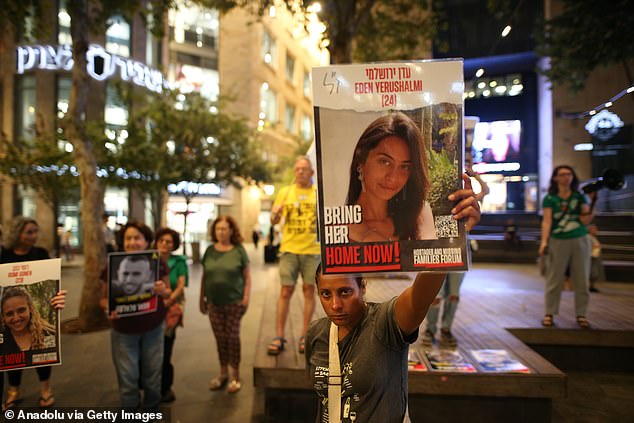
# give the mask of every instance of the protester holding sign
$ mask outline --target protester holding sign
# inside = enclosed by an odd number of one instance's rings
[[[0,251],[0,264],[32,261],[49,259],[48,250],[36,246],[39,234],[39,225],[34,219],[17,215],[12,220],[8,229],[4,246]],[[55,399],[49,382],[52,370],[50,366],[43,366],[36,369],[40,383],[40,392],[39,405],[43,407],[50,407],[54,405]],[[10,408],[21,400],[20,388],[22,375],[22,370],[8,371],[9,386],[8,395],[5,407]],[[59,309],[64,309],[66,291],[61,290],[51,300],[52,307]],[[3,391],[4,376],[0,380],[0,396]],[[29,312],[24,314],[34,314],[29,307]],[[3,323],[4,319],[4,307],[3,309]],[[17,297],[12,301],[18,301]],[[33,323],[38,322],[37,318]]]
[[[171,292],[167,284],[167,267],[161,264],[159,272],[160,280],[155,281],[152,290],[154,294],[159,296],[156,310],[149,313],[122,317],[118,315],[116,310],[112,310],[107,314],[112,323],[111,340],[113,360],[117,374],[122,407],[132,409],[144,408],[150,410],[157,410],[161,399],[161,378],[163,358],[163,346],[165,307],[161,299],[168,299]],[[127,253],[147,250],[154,238],[152,230],[142,222],[128,221],[121,231],[123,250]],[[108,310],[107,282],[104,271],[103,290],[101,305],[104,311]],[[141,404],[140,389],[143,389],[143,404]]]
[[[306,365],[319,398],[317,421],[378,421],[388,423],[401,423],[406,415],[407,403],[407,367],[408,345],[416,340],[419,326],[441,285],[445,275],[441,273],[419,273],[411,286],[396,298],[380,304],[364,302],[366,286],[364,278],[356,275],[324,275],[320,270],[316,277],[318,294],[327,317],[314,322],[307,333],[306,356]],[[456,202],[453,211],[454,219],[466,219],[466,229],[470,230],[480,219],[480,211],[468,177],[464,176],[465,188],[455,191],[448,199]]]

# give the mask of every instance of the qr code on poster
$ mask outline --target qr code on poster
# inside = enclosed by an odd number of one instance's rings
[[[435,223],[436,233],[438,238],[449,238],[458,237],[458,221],[452,219],[452,215],[448,215],[444,216],[435,216]]]

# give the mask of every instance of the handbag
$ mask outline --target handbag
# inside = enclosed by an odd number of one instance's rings
[[[549,264],[550,264],[550,256],[549,251],[547,246],[545,250],[542,255],[538,257],[538,265],[540,273],[540,275],[545,277],[547,273]]]
[[[179,303],[175,302],[168,309],[166,313],[165,319],[166,329],[172,329],[179,325],[182,319],[183,313],[183,309]]]

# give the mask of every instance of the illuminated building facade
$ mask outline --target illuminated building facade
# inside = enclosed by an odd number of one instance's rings
[[[266,159],[273,162],[295,153],[296,138],[312,139],[312,112],[309,75],[311,67],[327,62],[327,55],[317,45],[318,41],[308,36],[298,18],[288,14],[282,7],[274,8],[260,21],[241,9],[222,16],[212,10],[205,10],[183,3],[167,15],[165,37],[160,40],[151,35],[139,17],[129,20],[121,16],[112,16],[102,35],[91,35],[92,46],[89,54],[90,98],[87,114],[88,121],[105,122],[106,134],[114,142],[125,142],[125,128],[128,122],[129,108],[118,96],[113,81],[119,80],[154,90],[168,83],[186,92],[197,91],[212,100],[221,95],[231,95],[234,99],[229,112],[242,114],[254,129],[259,129]],[[1,111],[2,130],[11,140],[22,140],[27,144],[33,138],[34,128],[53,133],[58,130],[58,121],[67,111],[71,84],[70,73],[70,19],[63,1],[50,0],[47,17],[53,29],[47,39],[32,41],[5,33],[4,49],[0,54],[2,104]],[[241,188],[200,187],[202,193],[190,206],[188,221],[188,241],[206,240],[208,222],[220,213],[232,213],[247,233],[262,216],[260,211],[267,208],[267,196],[260,187],[248,186]],[[6,223],[17,213],[35,217],[41,225],[41,243],[49,248],[53,245],[55,220],[74,232],[73,241],[76,247],[82,238],[78,202],[74,200],[60,203],[55,213],[32,191],[2,178],[0,182],[0,222]],[[169,199],[163,222],[152,222],[148,198],[125,189],[106,187],[105,207],[110,216],[110,226],[121,223],[132,217],[146,221],[151,226],[167,224],[182,232],[184,204],[178,185],[168,189]],[[69,143],[59,140],[60,148],[73,149]]]

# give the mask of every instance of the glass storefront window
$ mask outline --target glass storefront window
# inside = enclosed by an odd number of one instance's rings
[[[217,10],[207,9],[179,0],[176,3],[176,8],[170,9],[168,16],[168,23],[170,31],[170,39],[180,44],[192,44],[199,48],[211,48],[215,50],[217,47],[219,24],[219,14]]]
[[[274,68],[276,67],[277,60],[276,51],[276,43],[274,39],[270,33],[265,30],[262,36],[262,55],[264,62]]]
[[[291,104],[287,103],[285,109],[285,118],[284,122],[286,130],[290,133],[296,133],[295,117],[296,111],[296,107]]]
[[[481,209],[485,213],[493,213],[511,211],[533,212],[537,210],[538,199],[537,196],[538,191],[536,175],[519,175],[507,176],[500,174],[482,174],[481,177],[488,186],[490,191],[483,199]],[[473,189],[476,193],[480,192],[481,188],[477,180],[472,178]]]
[[[62,225],[64,231],[71,230],[71,236],[70,241],[71,247],[76,248],[81,244],[82,234],[80,228],[81,228],[80,221],[80,211],[78,203],[76,202],[69,202],[60,204],[58,211],[58,223]]]
[[[201,252],[204,252],[206,246],[209,242],[209,236],[208,229],[213,221],[218,215],[218,206],[208,198],[202,197],[197,197],[189,205],[189,213],[187,217],[187,233],[184,240],[187,243],[196,241],[201,243]],[[184,227],[184,215],[187,209],[187,206],[182,196],[175,195],[170,197],[167,205],[166,220],[166,225],[183,235]],[[191,252],[189,245],[186,252]]]
[[[303,92],[305,97],[310,98],[311,91],[311,87],[310,72],[306,71],[304,72],[303,81]]]
[[[301,135],[305,140],[309,141],[313,139],[313,134],[312,121],[311,117],[307,115],[303,115],[302,117],[300,130],[301,134]]]
[[[277,122],[278,118],[277,113],[277,97],[274,91],[270,89],[269,85],[266,82],[261,85],[260,92],[260,119],[265,120],[271,122]]]
[[[58,19],[58,43],[61,45],[72,45],[72,38],[70,30],[71,18],[67,11],[66,7],[67,1],[65,0],[59,0]]]
[[[286,77],[289,82],[294,85],[295,83],[294,75],[295,73],[295,60],[291,55],[287,53],[286,58],[286,67],[285,69],[286,73]]]
[[[106,97],[104,118],[105,124],[105,133],[107,137],[111,142],[107,142],[105,147],[116,153],[117,145],[124,144],[127,137],[127,131],[125,128],[128,122],[128,108],[121,98],[117,90],[117,87],[109,83],[106,88]]]
[[[68,111],[68,109],[72,80],[66,77],[58,76],[57,79],[57,102],[56,100],[57,120],[58,146],[62,149],[68,152],[72,152],[73,148],[69,142],[60,138],[63,133],[62,129],[60,126],[60,122]]]
[[[108,52],[124,57],[130,57],[130,26],[126,20],[120,15],[115,15],[107,20],[106,41],[106,45],[105,47]]]
[[[173,64],[169,66],[168,79],[177,88],[183,93],[198,92],[204,97],[213,101],[216,101],[219,95],[219,74],[217,70],[211,69],[206,69],[201,67],[185,64]]]
[[[35,218],[36,216],[36,197],[37,195],[33,189],[20,185],[18,187],[19,207],[18,214],[28,217]]]
[[[128,106],[124,103],[115,86],[109,83],[106,88],[106,96],[104,120],[107,125],[126,126],[128,122]]]
[[[16,139],[21,139],[27,142],[33,140],[36,120],[36,94],[35,77],[32,75],[23,75],[17,79],[17,83],[15,123],[15,133]]]
[[[129,211],[128,206],[128,190],[124,188],[107,187],[105,191],[104,198],[104,211],[113,218],[115,223],[120,225],[124,225],[127,223]]]

